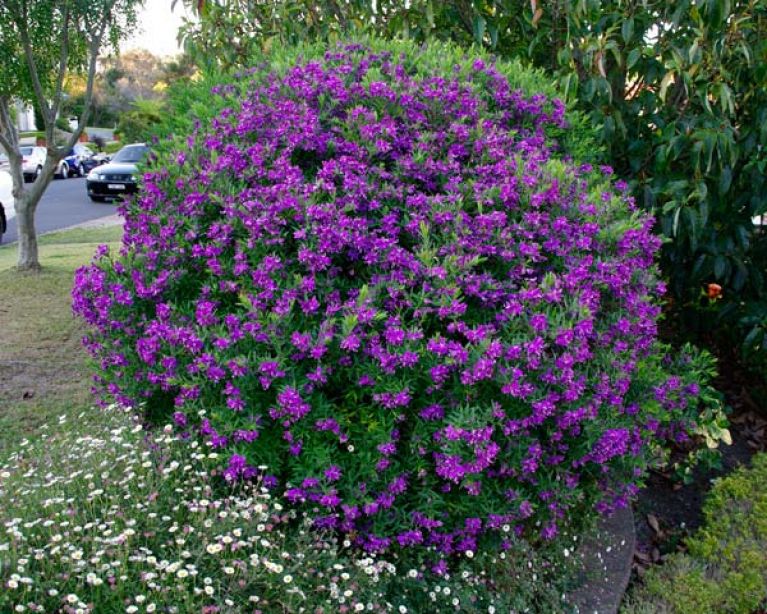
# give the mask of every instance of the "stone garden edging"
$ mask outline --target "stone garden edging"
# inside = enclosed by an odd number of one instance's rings
[[[616,614],[630,579],[636,540],[632,509],[628,507],[617,511],[610,517],[603,518],[599,521],[596,531],[586,539],[576,554],[582,561],[582,570],[579,575],[580,585],[569,594],[567,601],[580,614]]]

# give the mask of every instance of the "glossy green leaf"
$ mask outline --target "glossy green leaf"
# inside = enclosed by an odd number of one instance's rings
[[[732,172],[730,167],[724,167],[721,172],[720,176],[719,181],[718,191],[720,196],[724,195],[729,191],[732,181]]]
[[[714,274],[717,280],[722,280],[726,273],[728,265],[726,257],[722,255],[717,255],[714,261]]]
[[[633,36],[634,30],[634,17],[630,17],[624,20],[621,29],[621,33],[624,43],[629,43]]]
[[[481,15],[475,15],[473,19],[473,30],[474,40],[476,43],[481,45],[484,39],[485,32],[486,26],[486,22],[485,18]]]

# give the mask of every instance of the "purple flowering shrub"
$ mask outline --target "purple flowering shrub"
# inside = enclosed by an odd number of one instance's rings
[[[201,438],[227,460],[222,471],[228,481],[260,477],[292,504],[308,509],[318,526],[346,532],[367,550],[426,544],[446,553],[475,550],[482,535],[496,531],[553,538],[559,526],[594,506],[601,511],[625,504],[640,479],[649,456],[661,441],[685,436],[697,386],[687,377],[665,378],[656,340],[657,298],[663,291],[653,264],[659,240],[651,234],[653,220],[637,211],[622,182],[612,183],[611,171],[571,162],[558,137],[569,130],[563,103],[518,87],[520,66],[464,57],[448,46],[419,51],[404,44],[374,43],[375,52],[360,45],[256,68],[238,81],[215,89],[218,112],[197,122],[193,134],[161,149],[138,197],[126,205],[125,243],[119,256],[100,250],[93,264],[77,272],[73,307],[93,328],[85,343],[98,361],[97,386],[104,399],[142,408],[150,421],[172,419],[186,438]]]

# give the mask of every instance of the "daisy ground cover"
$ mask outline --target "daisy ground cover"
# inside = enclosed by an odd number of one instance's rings
[[[256,482],[221,488],[213,469],[220,459],[213,448],[181,442],[170,427],[150,433],[126,410],[111,407],[108,413],[93,409],[62,417],[41,429],[34,441],[23,440],[18,449],[0,462],[0,611],[27,612],[392,612],[494,612],[527,611],[537,603],[547,603],[552,612],[563,606],[561,594],[567,567],[523,546],[495,555],[478,554],[458,562],[448,575],[436,576],[416,560],[363,554],[329,534],[309,529],[310,521],[285,508]]]
[[[0,446],[0,612],[260,612],[451,611],[523,611],[543,602],[551,612],[560,608],[567,567],[555,562],[556,554],[544,555],[520,544],[518,550],[494,557],[482,555],[462,559],[452,575],[436,578],[418,561],[360,555],[329,536],[309,533],[298,516],[289,531],[285,522],[290,513],[256,485],[222,489],[216,485],[217,451],[207,446],[184,446],[161,428],[148,433],[130,413],[117,409],[89,409],[85,395],[61,381],[54,396],[39,393],[25,402],[5,378],[0,412],[3,424]],[[16,279],[6,270],[0,271],[7,289],[14,328],[3,333],[15,361],[38,365],[65,379],[83,375],[85,355],[76,344],[80,326],[70,318],[69,286],[75,269],[88,259],[97,243],[118,239],[117,229],[66,232],[42,238],[46,271],[35,278]],[[68,370],[57,363],[55,348],[66,352]]]

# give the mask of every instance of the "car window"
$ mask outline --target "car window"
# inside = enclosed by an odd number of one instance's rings
[[[135,146],[127,146],[122,149],[112,158],[112,162],[125,163],[136,163],[141,161],[149,151],[148,147],[141,145],[137,145]]]
[[[34,148],[32,147],[21,147],[19,150],[22,155],[24,156],[28,156],[32,154]]]

